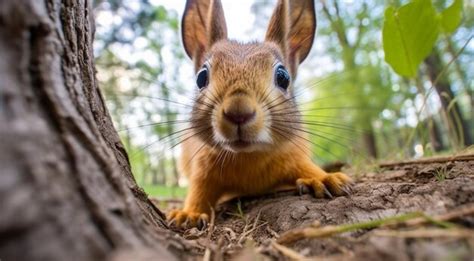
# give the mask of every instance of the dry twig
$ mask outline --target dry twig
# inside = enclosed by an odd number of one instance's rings
[[[412,238],[469,238],[474,239],[474,231],[467,229],[429,229],[421,228],[423,229],[418,229],[406,231],[383,230],[373,231],[373,235],[377,236],[388,237]]]
[[[398,226],[402,225],[409,226],[415,226],[427,223],[432,223],[447,228],[452,227],[452,224],[445,222],[460,217],[474,214],[474,204],[464,206],[445,214],[432,217],[419,212],[409,213],[398,216],[363,222],[350,224],[336,225],[338,226],[330,225],[317,228],[311,227],[299,228],[288,231],[282,235],[277,241],[279,243],[289,243],[306,238],[310,238],[327,237],[338,234],[363,229],[371,229],[383,226]]]
[[[281,245],[276,242],[272,242],[272,247],[274,247],[274,248],[285,256],[292,260],[308,260],[306,257],[293,250],[292,249],[285,246]]]
[[[439,163],[443,163],[455,161],[474,161],[474,154],[466,154],[462,155],[445,157],[439,157],[423,159],[405,161],[384,163],[379,164],[379,167],[384,168],[389,168],[393,167],[400,166],[415,164],[424,164]]]

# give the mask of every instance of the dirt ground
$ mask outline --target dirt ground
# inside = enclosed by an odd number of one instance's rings
[[[191,230],[179,231],[186,238],[194,242],[202,249],[205,260],[219,260],[231,258],[237,260],[294,260],[298,259],[319,260],[470,260],[474,259],[474,155],[469,155],[460,160],[432,159],[425,161],[408,162],[382,166],[377,172],[364,174],[359,177],[351,195],[329,199],[316,199],[309,195],[297,195],[294,191],[283,192],[256,198],[243,198],[231,201],[219,207],[215,216],[215,220],[206,231]],[[337,230],[346,224],[357,224],[353,228],[345,226],[344,232]],[[311,237],[311,233],[319,233],[319,237]],[[299,235],[295,239],[288,234]],[[339,232],[323,233],[335,230]]]

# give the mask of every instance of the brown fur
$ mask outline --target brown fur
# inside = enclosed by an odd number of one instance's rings
[[[266,193],[282,186],[309,186],[317,197],[323,197],[329,193],[337,196],[345,193],[351,182],[350,178],[341,173],[328,174],[311,161],[308,141],[293,96],[293,85],[287,91],[275,86],[274,73],[277,63],[292,68],[291,74],[295,77],[297,65],[290,63],[303,61],[310,49],[315,29],[314,12],[312,0],[292,0],[290,6],[286,0],[280,0],[271,20],[264,43],[255,43],[243,44],[223,38],[225,26],[218,26],[225,19],[219,1],[188,1],[183,19],[183,40],[187,53],[197,63],[196,72],[206,63],[209,70],[209,84],[199,92],[191,117],[191,132],[183,141],[180,169],[190,180],[190,186],[183,210],[172,211],[168,216],[176,225],[195,226],[200,222],[206,221],[211,210],[219,200],[227,195],[254,195]],[[236,125],[225,118],[224,113],[243,114],[255,113],[253,118],[243,125]],[[202,24],[206,26],[192,24],[201,22],[197,17],[198,9],[209,10],[213,10]],[[189,30],[204,30],[204,32],[193,32]],[[214,32],[208,33],[206,27]],[[292,21],[291,26],[287,21]]]

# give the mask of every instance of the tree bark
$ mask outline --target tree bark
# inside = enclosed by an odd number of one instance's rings
[[[131,173],[127,154],[114,128],[96,80],[92,46],[94,27],[91,0],[1,0],[0,5],[0,201],[1,208],[0,223],[0,260],[84,260],[125,259],[132,252],[171,260],[183,257],[192,247],[166,228],[163,215],[149,200],[143,190],[137,186]]]

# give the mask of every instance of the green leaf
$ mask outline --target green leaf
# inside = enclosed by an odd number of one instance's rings
[[[390,7],[386,9],[383,30],[383,47],[385,55],[385,59],[397,73],[403,76],[410,77],[416,76],[417,70],[420,63],[430,54],[439,34],[440,20],[430,0],[415,0],[397,9]]]
[[[448,8],[441,12],[441,24],[443,31],[449,34],[453,33],[457,28],[461,22],[462,17],[462,13],[463,1],[461,0],[455,0]]]
[[[160,21],[165,21],[167,19],[168,15],[166,8],[162,6],[159,6],[155,8],[155,20]]]

